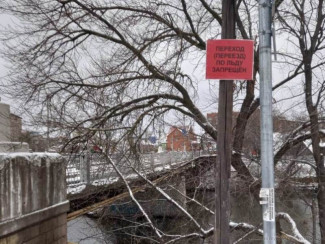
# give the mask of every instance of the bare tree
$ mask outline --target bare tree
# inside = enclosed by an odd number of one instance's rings
[[[72,135],[69,144],[76,145],[104,140],[111,132],[118,136],[118,140],[130,143],[133,150],[144,134],[145,129],[172,111],[177,111],[192,119],[209,135],[216,141],[218,132],[207,120],[197,103],[197,86],[203,77],[197,78],[191,74],[193,69],[201,69],[204,64],[201,59],[205,56],[206,39],[219,37],[222,20],[220,2],[190,1],[113,0],[109,1],[61,0],[52,1],[22,0],[8,1],[2,0],[0,9],[5,13],[14,16],[15,25],[7,29],[2,37],[6,45],[5,56],[11,64],[11,72],[5,82],[9,92],[17,98],[26,101],[30,109],[37,109],[41,112],[46,111],[41,109],[50,99],[53,124]],[[256,79],[259,69],[257,41],[255,52],[254,80],[234,87],[236,94],[244,93],[244,97],[234,130],[232,165],[245,182],[247,187],[257,195],[259,184],[243,160],[243,147],[248,119],[259,106],[259,99],[255,94]],[[239,36],[245,39],[257,39],[257,13],[258,3],[254,0],[237,1],[236,10],[236,23]],[[284,79],[276,83],[275,90],[302,73],[301,69],[306,60],[300,58],[296,65],[292,66],[292,72]],[[160,239],[161,234],[148,217],[147,219]],[[201,228],[197,223],[201,236],[208,235],[209,231]],[[280,8],[284,1],[277,1],[276,8]]]
[[[54,105],[58,120],[63,120],[71,128],[97,128],[104,125],[108,120],[125,121],[130,125],[137,125],[142,121],[173,110],[179,111],[197,122],[215,141],[218,133],[208,122],[196,103],[196,86],[199,81],[190,75],[184,67],[184,63],[191,59],[189,55],[197,55],[199,61],[205,54],[205,39],[218,37],[221,23],[220,8],[218,4],[214,6],[203,0],[193,3],[182,1],[178,3],[123,1],[105,3],[96,1],[57,1],[45,2],[20,0],[12,2],[3,1],[2,11],[12,14],[18,19],[15,28],[7,30],[3,38],[7,41],[6,57],[13,64],[8,84],[12,87],[16,97],[24,99],[33,107],[50,99]],[[254,80],[238,88],[246,93],[236,125],[232,165],[249,184],[253,183],[254,179],[240,157],[242,149],[247,120],[260,104],[258,98],[254,100],[255,77]],[[241,36],[246,39],[256,39],[254,15],[254,8],[256,16],[257,4],[253,1],[239,1],[237,8],[236,22]],[[275,88],[292,79],[298,72],[294,72],[291,76],[280,82]],[[258,71],[257,48],[255,54],[255,75]]]
[[[296,57],[303,62],[301,69],[303,73],[302,77],[305,91],[305,102],[309,117],[308,123],[310,134],[306,134],[300,135],[300,140],[307,136],[311,138],[312,144],[313,155],[315,162],[318,185],[317,197],[318,203],[319,215],[322,243],[325,241],[325,216],[324,212],[325,206],[325,174],[323,153],[320,145],[322,134],[320,126],[320,115],[319,110],[324,91],[323,66],[324,64],[322,59],[324,46],[323,44],[325,36],[323,31],[325,26],[324,1],[297,1],[293,0],[284,5],[279,11],[279,18],[282,28],[285,32],[289,33],[293,40],[292,43],[299,52]],[[291,5],[289,9],[287,4]]]

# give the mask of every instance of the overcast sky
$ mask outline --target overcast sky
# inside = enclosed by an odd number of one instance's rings
[[[198,105],[204,113],[217,111],[217,106],[216,102],[218,93],[218,80],[205,80],[205,58],[201,57],[200,61],[201,65],[197,67],[197,63],[196,59],[187,61],[182,65],[182,69],[196,77],[198,81],[197,88],[199,98],[197,106]],[[306,108],[303,103],[303,97],[298,95],[302,90],[300,77],[294,81],[292,81],[280,89],[275,91],[273,95],[275,104],[274,107],[288,116],[298,113]],[[274,63],[273,68],[273,83],[275,84],[288,75],[287,65],[280,62],[278,63]],[[19,101],[12,101],[3,94],[0,94],[2,102],[10,104],[12,112],[15,112],[21,105]],[[12,20],[9,16],[1,15],[0,18],[0,26],[1,30],[12,22]],[[280,36],[277,36],[277,40],[278,50],[287,51],[288,47],[286,44],[285,40],[279,40]],[[8,66],[2,57],[0,57],[0,71],[2,79],[6,74],[6,66]],[[239,96],[239,100],[234,105],[234,110],[239,110],[240,99],[244,96]],[[256,96],[258,96],[258,87],[256,91]],[[0,48],[4,49],[1,43]]]

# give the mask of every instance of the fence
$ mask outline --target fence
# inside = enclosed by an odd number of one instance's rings
[[[108,163],[104,155],[95,153],[90,153],[86,154],[70,154],[65,156],[67,163],[66,173],[67,185],[69,186],[83,183],[84,184],[95,184],[93,185],[107,184],[118,179],[118,176],[111,164]],[[121,172],[125,175],[129,175],[133,174],[132,167],[144,170],[160,170],[166,168],[175,163],[192,159],[197,156],[199,156],[199,152],[167,152],[163,153],[141,154],[139,160],[131,159],[127,159],[121,154],[114,154],[110,156]]]

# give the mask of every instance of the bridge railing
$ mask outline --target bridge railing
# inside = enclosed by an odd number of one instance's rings
[[[83,153],[81,154],[70,154],[65,156],[67,163],[66,173],[67,185],[69,186],[83,183],[84,184],[93,184],[98,185],[103,184],[107,184],[118,179],[118,176],[110,163],[108,163],[104,155],[96,153]],[[131,166],[147,170],[157,170],[168,167],[172,164],[183,161],[189,160],[195,157],[200,156],[200,152],[166,152],[162,153],[140,154],[140,164],[135,160],[126,160],[122,154],[112,154],[110,156],[117,165],[119,169],[123,174],[128,175],[133,173]]]

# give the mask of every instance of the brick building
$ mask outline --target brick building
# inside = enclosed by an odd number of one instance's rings
[[[285,133],[287,133],[291,131],[295,128],[299,126],[301,123],[294,121],[289,120],[282,116],[277,115],[273,115],[273,128],[274,132]],[[248,121],[248,125],[247,128],[254,128],[254,132],[258,130],[259,133],[260,125],[260,110],[258,109],[251,115]],[[218,113],[208,113],[207,115],[207,119],[211,125],[212,125],[216,128],[217,128],[218,120]],[[235,127],[239,113],[240,112],[233,112],[232,119],[232,123],[233,127]]]
[[[244,146],[243,147],[244,153],[252,155],[260,155],[260,110],[258,109],[251,115],[248,121],[245,132]],[[277,140],[279,143],[284,141],[287,135],[301,124],[301,122],[289,120],[282,116],[278,115],[273,115],[273,130],[275,135],[276,133],[276,138],[281,138],[281,140]],[[217,128],[218,120],[218,113],[207,113],[207,119],[211,125]],[[303,143],[301,143],[293,148],[294,149],[289,150],[288,154],[295,155],[301,151],[306,148]],[[240,112],[233,112],[232,120],[233,118],[232,124],[233,128],[235,127],[237,122],[237,118]],[[209,145],[205,145],[206,148]],[[208,140],[205,141],[209,142]],[[281,137],[278,136],[281,135]]]
[[[174,126],[172,127],[171,127],[169,132],[167,136],[167,141],[166,150],[169,151],[193,151],[198,149],[197,137],[194,133],[192,127],[188,126],[184,127],[178,127]]]
[[[217,128],[218,120],[218,113],[207,113],[207,119],[210,124],[216,128]],[[239,113],[240,112],[233,112],[232,120],[232,124],[235,125],[237,117]]]

